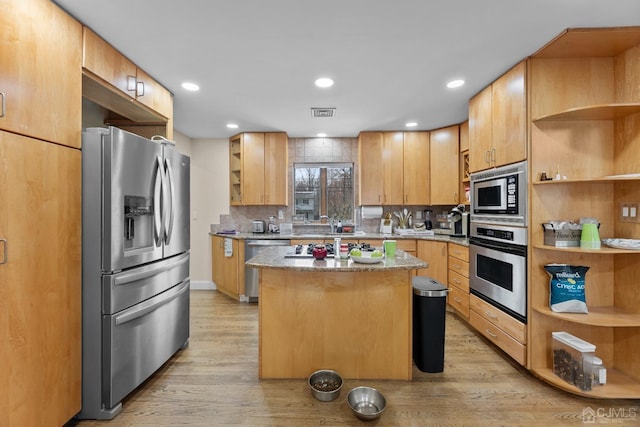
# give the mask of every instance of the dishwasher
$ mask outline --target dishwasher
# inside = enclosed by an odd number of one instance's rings
[[[256,239],[254,240],[245,240],[245,261],[250,259],[256,255],[261,250],[267,247],[282,246],[291,246],[291,240],[261,239]],[[258,297],[259,273],[258,269],[245,266],[245,295],[243,300],[250,302],[258,302]]]

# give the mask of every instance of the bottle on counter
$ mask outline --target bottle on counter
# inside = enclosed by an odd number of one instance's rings
[[[349,247],[348,243],[341,243],[339,251],[341,261],[342,260],[347,260],[349,255]]]

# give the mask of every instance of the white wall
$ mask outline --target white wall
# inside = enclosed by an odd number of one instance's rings
[[[196,285],[200,282],[211,282],[211,246],[209,233],[211,224],[220,223],[220,214],[229,214],[229,156],[227,139],[192,139],[191,144],[191,258],[191,278],[192,284]]]

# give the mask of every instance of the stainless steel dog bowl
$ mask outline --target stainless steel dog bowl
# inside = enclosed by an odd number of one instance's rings
[[[384,411],[386,406],[386,400],[380,392],[374,388],[361,386],[354,388],[348,392],[347,401],[349,406],[358,418],[365,421],[378,419]]]
[[[339,373],[333,370],[318,370],[311,374],[308,379],[308,384],[312,395],[317,399],[324,402],[335,400],[338,396],[342,387],[343,381]]]

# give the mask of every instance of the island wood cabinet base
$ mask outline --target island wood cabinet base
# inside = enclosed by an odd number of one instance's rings
[[[338,371],[345,379],[385,379],[412,380],[412,290],[410,270],[378,272],[324,272],[314,273],[275,269],[260,269],[259,312],[259,378],[306,378],[317,369],[332,369]]]

